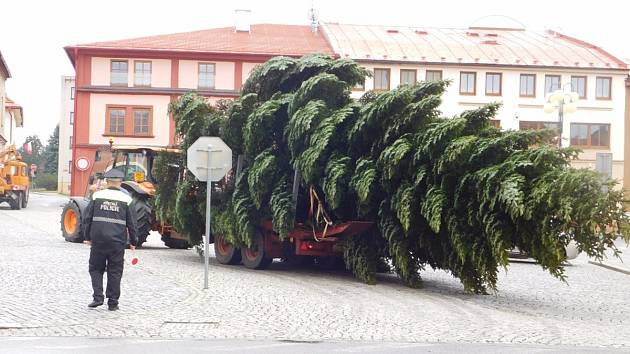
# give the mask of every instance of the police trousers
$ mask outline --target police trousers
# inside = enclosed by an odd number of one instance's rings
[[[93,297],[95,301],[104,302],[103,291],[103,274],[107,270],[107,279],[106,296],[110,305],[117,305],[120,294],[120,287],[124,264],[124,254],[125,248],[121,245],[106,247],[92,245],[90,253],[89,264],[89,273],[91,277],[93,292]]]

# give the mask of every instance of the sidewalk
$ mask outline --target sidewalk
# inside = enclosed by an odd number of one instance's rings
[[[614,242],[620,252],[621,250],[620,258],[615,257],[611,251],[606,252],[607,256],[600,262],[593,259],[589,259],[589,263],[604,267],[611,270],[616,271],[630,275],[630,246],[623,239],[619,239]]]

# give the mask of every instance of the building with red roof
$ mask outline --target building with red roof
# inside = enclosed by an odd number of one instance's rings
[[[14,129],[23,126],[23,111],[22,107],[6,96],[5,87],[5,83],[7,79],[11,78],[11,72],[0,51],[0,148],[8,144],[15,144],[14,137]]]
[[[223,98],[238,97],[241,86],[255,66],[277,55],[296,57],[314,53],[333,54],[332,49],[322,34],[306,26],[263,24],[249,25],[245,23],[232,27],[68,46],[64,48],[76,70],[76,81],[72,133],[72,138],[60,137],[60,141],[71,140],[73,152],[72,162],[84,157],[93,165],[97,149],[108,146],[110,137],[119,145],[168,146],[174,144],[174,122],[168,113],[168,104],[182,94],[193,90],[213,101]],[[71,195],[84,195],[91,168],[81,170],[73,165],[71,173]]]
[[[630,155],[630,122],[629,95],[627,89],[629,68],[627,63],[596,45],[553,31],[537,31],[521,28],[500,28],[474,27],[462,29],[364,25],[325,23],[321,28],[334,51],[340,57],[354,59],[373,72],[373,77],[367,79],[363,87],[356,87],[354,96],[359,97],[365,90],[387,90],[422,80],[449,79],[452,83],[443,97],[441,111],[449,117],[494,101],[502,105],[493,123],[504,129],[529,129],[552,128],[561,129],[561,146],[572,146],[583,150],[578,160],[571,162],[576,167],[597,168],[624,183],[625,187],[630,187],[630,164],[624,164],[624,155]],[[561,123],[557,109],[545,114],[544,108],[549,94],[557,90],[574,93],[576,112],[566,109]]]

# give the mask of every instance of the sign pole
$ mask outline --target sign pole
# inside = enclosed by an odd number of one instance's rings
[[[224,178],[232,168],[232,163],[233,157],[232,150],[218,137],[201,136],[187,150],[186,167],[196,178],[199,182],[206,182],[207,189],[206,194],[205,233],[202,238],[203,246],[202,244],[204,263],[204,276],[203,289],[207,291],[209,280],[209,248],[211,232],[211,212],[212,182],[217,182]]]
[[[204,242],[204,264],[205,268],[204,273],[204,289],[207,290],[208,288],[208,278],[209,256],[209,238],[210,234],[211,212],[211,199],[212,189],[211,166],[212,166],[211,161],[212,145],[209,144],[207,147],[207,176],[206,183],[207,181],[206,204],[206,224]]]

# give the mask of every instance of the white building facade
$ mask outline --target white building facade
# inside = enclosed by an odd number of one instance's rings
[[[12,77],[8,67],[0,52],[0,149],[8,145],[15,144],[15,137],[14,139],[16,128],[23,127],[23,112],[22,107],[17,104],[6,95],[5,88],[6,80]]]
[[[61,76],[61,91],[59,133],[58,188],[58,192],[66,195],[70,194],[72,163],[72,138],[74,122],[74,106],[75,80],[75,76]]]
[[[323,25],[324,31],[334,50],[341,57],[353,58],[375,74],[366,80],[364,87],[355,89],[353,96],[358,97],[368,90],[386,90],[396,88],[401,84],[434,79],[446,79],[451,81],[440,108],[444,115],[450,116],[493,102],[500,102],[502,106],[493,122],[503,129],[522,129],[559,128],[559,112],[545,113],[543,109],[549,92],[560,89],[578,92],[577,112],[571,114],[565,113],[562,125],[562,146],[573,146],[583,151],[573,166],[595,168],[597,153],[612,154],[612,177],[629,186],[630,175],[624,180],[625,131],[628,119],[626,91],[629,69],[625,63],[594,45],[554,32],[537,32],[521,29],[474,28],[466,29],[420,29],[416,28],[329,24]]]

